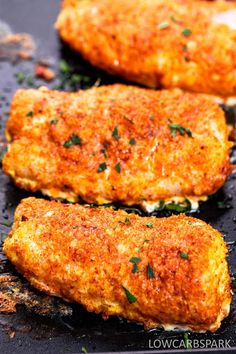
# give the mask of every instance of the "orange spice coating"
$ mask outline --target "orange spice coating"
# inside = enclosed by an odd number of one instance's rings
[[[216,331],[220,326],[221,320],[228,315],[231,299],[228,269],[226,259],[226,247],[222,235],[204,222],[184,215],[174,216],[162,219],[143,217],[109,208],[91,208],[78,205],[70,205],[33,198],[23,199],[16,211],[13,229],[5,241],[3,249],[6,255],[21,273],[38,289],[70,301],[75,301],[83,305],[87,310],[102,314],[104,318],[114,315],[141,322],[147,327],[163,326],[167,329],[174,328],[190,329],[196,331]],[[139,257],[138,271],[132,273],[133,265],[131,257]],[[127,289],[137,300],[130,304],[123,287]],[[152,272],[147,271],[148,264]]]
[[[140,83],[150,87],[159,87],[170,88],[177,87],[191,91],[211,94],[225,97],[236,96],[236,28],[235,24],[236,12],[236,4],[223,1],[209,1],[163,0],[138,0],[134,1],[120,0],[88,0],[84,1],[70,0],[64,0],[56,25],[62,39],[94,65],[107,71],[131,81]]]
[[[41,190],[49,196],[76,201],[79,197],[87,202],[100,204],[111,202],[119,202],[129,205],[153,202],[174,197],[192,198],[206,196],[214,193],[222,186],[231,171],[229,160],[229,150],[232,144],[228,140],[228,131],[223,111],[215,103],[201,95],[183,93],[179,90],[169,91],[156,91],[121,85],[99,87],[76,93],[63,93],[46,89],[17,91],[12,103],[10,118],[7,124],[7,135],[10,140],[9,150],[3,161],[3,171],[13,177],[17,185],[30,191]],[[171,134],[170,124],[177,124],[191,131],[192,137],[177,130],[174,138]],[[77,136],[77,145],[64,146],[73,136]],[[107,168],[102,172],[101,165],[105,163]]]

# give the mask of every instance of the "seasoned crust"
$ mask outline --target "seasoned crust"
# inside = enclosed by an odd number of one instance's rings
[[[22,200],[16,211],[14,224],[12,231],[4,243],[4,252],[21,273],[37,288],[50,294],[62,297],[67,300],[80,302],[87,310],[102,314],[104,318],[114,315],[141,322],[148,328],[163,326],[167,329],[174,328],[190,329],[196,331],[216,331],[219,327],[222,319],[228,315],[231,299],[228,270],[226,260],[226,246],[220,233],[202,221],[183,215],[160,219],[153,217],[147,218],[107,208],[91,208],[78,205],[69,205],[32,198]],[[125,295],[123,287],[127,289],[138,299],[131,305]],[[138,272],[132,273],[133,265],[130,261],[131,257],[139,257]],[[154,273],[154,278],[148,279],[147,267],[149,263]],[[183,251],[185,258],[180,257]]]
[[[63,93],[42,88],[38,90],[18,90],[12,102],[10,118],[7,124],[7,136],[9,140],[9,150],[3,161],[4,172],[12,177],[18,186],[31,191],[40,190],[53,197],[77,201],[79,197],[90,203],[120,202],[128,205],[157,202],[162,199],[177,197],[186,198],[196,197],[200,199],[215,192],[222,186],[232,169],[229,160],[229,150],[232,145],[228,140],[228,129],[223,111],[206,96],[184,93],[179,90],[165,91],[157,91],[122,85],[111,85],[73,93]],[[169,124],[176,124],[189,130],[192,136],[177,130],[174,137]],[[65,147],[64,145],[75,134],[80,139],[78,144]],[[104,171],[99,171],[100,165],[106,163]]]
[[[218,96],[228,97],[236,95],[236,36],[235,23],[236,5],[232,2],[218,1],[152,0],[138,0],[134,1],[120,0],[96,0],[78,1],[64,0],[62,9],[57,19],[56,26],[62,39],[94,65],[113,74],[119,75],[128,80],[140,83],[150,87],[161,87],[168,88],[179,87],[186,90],[211,94]],[[231,19],[224,15],[227,11],[233,11]],[[218,18],[223,13],[223,20]],[[191,33],[185,31],[190,29]]]

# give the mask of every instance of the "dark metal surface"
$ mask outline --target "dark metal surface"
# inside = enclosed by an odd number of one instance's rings
[[[168,339],[172,350],[179,348],[183,349],[187,338],[191,340],[200,339],[203,346],[213,347],[222,345],[218,340],[229,340],[224,345],[236,346],[236,318],[235,295],[233,302],[230,316],[223,323],[221,329],[214,334],[197,334],[176,332],[165,332],[161,330],[145,331],[141,325],[114,318],[104,321],[100,316],[86,312],[81,306],[67,304],[60,300],[51,298],[32,289],[22,277],[16,273],[4,256],[0,252],[0,293],[4,292],[13,298],[17,304],[17,312],[13,314],[0,314],[0,353],[4,354],[13,353],[73,353],[87,351],[92,352],[131,351],[158,349],[168,349],[158,341]],[[0,0],[0,19],[8,23],[14,32],[26,32],[32,34],[37,45],[37,50],[34,60],[14,63],[4,60],[0,61],[0,146],[3,147],[4,126],[8,115],[10,99],[18,87],[25,87],[46,85],[52,88],[57,87],[72,90],[78,88],[79,84],[72,83],[63,76],[48,84],[41,80],[32,80],[35,62],[46,58],[52,65],[52,69],[58,74],[58,61],[63,58],[70,62],[76,73],[90,76],[89,82],[81,80],[82,86],[92,85],[100,78],[102,84],[119,81],[91,67],[76,54],[71,52],[67,47],[61,44],[53,28],[53,24],[58,13],[60,4],[60,0]],[[234,276],[236,272],[236,248],[233,244],[236,240],[236,173],[229,180],[220,192],[200,207],[200,212],[194,215],[209,223],[224,234],[229,247],[229,261],[232,278],[232,289],[236,287]],[[0,172],[0,231],[3,235],[9,231],[15,208],[22,198],[29,196],[29,194],[14,187],[10,180]],[[24,71],[26,78],[20,86],[17,82],[16,74]],[[1,282],[2,275],[14,275],[11,281]],[[234,119],[233,114],[227,114],[230,120]],[[156,216],[163,216],[162,212]]]

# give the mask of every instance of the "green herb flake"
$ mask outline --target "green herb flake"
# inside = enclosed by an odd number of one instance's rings
[[[34,86],[34,80],[32,76],[28,76],[27,81],[26,79],[26,83],[29,85],[27,86]]]
[[[170,123],[169,126],[171,132],[171,136],[174,138],[175,137],[177,132],[181,133],[179,134],[183,136],[185,135],[185,134],[189,136],[190,137],[192,137],[192,133],[190,129],[184,127],[178,124]]]
[[[180,23],[182,22],[175,17],[176,16],[172,16],[170,17],[171,21],[172,21],[176,23]]]
[[[121,168],[120,163],[118,163],[115,165],[115,169],[117,173],[120,173],[121,172]]]
[[[99,151],[105,156],[103,157],[107,158],[107,155],[106,150],[107,149],[103,148]]]
[[[117,140],[121,139],[120,138],[118,131],[118,129],[119,128],[115,127],[112,132],[112,137]]]
[[[82,141],[81,139],[77,134],[73,133],[70,137],[63,145],[65,148],[69,148],[74,145],[78,145],[82,146]]]
[[[138,263],[141,262],[141,258],[137,257],[132,257],[130,260],[131,263],[133,263],[132,273],[136,273],[141,271],[139,269],[138,267]]]
[[[88,353],[88,349],[87,351],[86,347],[83,346],[81,349],[81,352],[85,354],[87,354]]]
[[[143,249],[145,247],[141,246],[142,247],[138,248],[137,252],[140,253]]]
[[[159,29],[161,30],[165,29],[169,27],[169,24],[166,22],[164,22],[159,25]]]
[[[17,81],[18,84],[23,84],[26,78],[26,77],[25,73],[21,72],[19,72],[15,74]]]
[[[123,289],[128,300],[130,304],[135,303],[137,301],[137,297],[132,294],[126,287],[122,286]]]
[[[165,201],[164,200],[160,200],[159,203],[158,209],[156,210],[163,210],[165,207]]]
[[[152,121],[156,120],[155,119],[155,117],[156,116],[153,115],[149,116],[149,119]]]
[[[188,222],[189,225],[193,225],[193,222],[189,221]]]
[[[136,140],[133,138],[131,138],[129,142],[130,145],[136,145]]]
[[[98,173],[100,173],[106,170],[107,168],[107,164],[104,162],[100,164],[97,170]]]
[[[64,60],[60,60],[59,64],[59,68],[61,72],[66,73],[72,72],[71,71],[71,69],[69,64]]]
[[[147,226],[149,228],[153,228],[153,223],[152,222],[148,222],[144,225]]]
[[[182,252],[180,252],[180,257],[183,259],[188,259],[188,253]]]
[[[58,119],[54,119],[50,121],[50,124],[53,125],[57,124],[59,120]]]
[[[137,257],[132,257],[130,260],[131,263],[137,263],[141,262],[141,258]]]
[[[187,37],[193,32],[191,31],[193,30],[187,28],[183,29],[184,30],[180,33],[183,35]]]
[[[129,225],[131,225],[131,222],[129,218],[127,217],[123,220],[125,221],[119,221],[119,223]]]
[[[136,273],[139,272],[139,269],[137,264],[135,263],[133,264],[132,273]]]
[[[220,209],[226,209],[227,207],[226,203],[224,202],[226,201],[218,201],[217,203],[217,207]]]
[[[155,276],[153,269],[149,263],[148,262],[147,271],[147,277],[148,279],[152,279],[156,277]]]
[[[28,117],[33,117],[34,115],[35,114],[31,111],[30,111],[25,115]]]

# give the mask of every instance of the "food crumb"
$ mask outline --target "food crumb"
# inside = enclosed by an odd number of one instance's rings
[[[35,76],[43,79],[47,81],[51,81],[55,78],[55,74],[53,70],[48,68],[45,66],[40,64],[36,64],[35,67]]]

